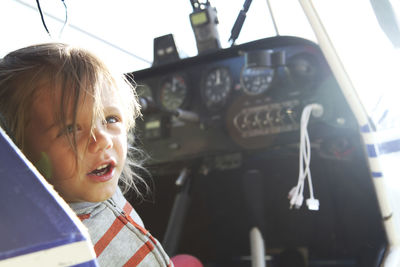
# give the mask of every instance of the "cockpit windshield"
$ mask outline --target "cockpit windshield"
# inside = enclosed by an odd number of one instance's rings
[[[2,38],[2,44],[0,48],[0,57],[17,48],[32,44],[54,40],[83,45],[100,54],[113,65],[125,72],[133,71],[150,67],[153,61],[153,42],[154,38],[172,33],[181,58],[189,57],[197,55],[196,41],[194,36],[189,17],[193,10],[190,0],[180,1],[102,1],[90,0],[86,1],[50,0],[43,0],[39,1],[45,23],[49,32],[48,34],[42,22],[36,1],[20,0],[5,0],[0,2],[0,10],[13,10],[13,12],[4,12],[0,17],[0,24],[8,26],[0,28],[1,36],[12,36],[16,38]],[[315,37],[298,1],[294,0],[273,0],[269,1],[261,0],[252,0],[247,12],[245,21],[235,44],[239,44],[277,35],[288,35],[301,37],[315,41]],[[227,48],[231,45],[228,41],[235,21],[245,2],[244,0],[214,0],[209,2],[211,6],[216,8],[218,21],[217,27],[222,48]]]

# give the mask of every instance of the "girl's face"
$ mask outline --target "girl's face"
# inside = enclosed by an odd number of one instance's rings
[[[105,121],[100,118],[95,119],[92,134],[91,129],[93,101],[88,95],[85,100],[80,102],[77,117],[77,125],[69,124],[66,130],[56,122],[55,111],[59,107],[58,103],[53,101],[52,97],[45,88],[38,95],[34,101],[30,115],[30,121],[26,128],[25,147],[24,152],[31,161],[54,187],[66,202],[98,202],[108,199],[114,194],[125,163],[127,152],[127,131],[124,123],[126,119],[120,107],[121,100],[115,90],[107,90],[106,96],[101,100],[104,108]],[[68,140],[68,134],[72,139],[72,133],[76,130],[78,161],[77,166],[75,153]],[[68,123],[72,123],[72,106],[68,112]],[[59,99],[60,92],[56,91],[55,99]]]

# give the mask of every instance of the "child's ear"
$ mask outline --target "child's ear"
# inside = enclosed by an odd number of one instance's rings
[[[1,112],[0,115],[0,126],[13,141],[15,142],[15,140],[12,134],[11,133],[9,128],[3,115],[2,114]]]

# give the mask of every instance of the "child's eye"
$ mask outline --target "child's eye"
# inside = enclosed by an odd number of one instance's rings
[[[65,135],[69,135],[80,130],[80,127],[78,125],[74,125],[70,124],[72,125],[68,125],[62,130],[60,132],[58,135],[58,136]]]
[[[120,121],[120,119],[116,116],[112,115],[114,116],[108,116],[105,118],[105,122],[108,124],[116,123]]]
[[[69,134],[74,132],[76,128],[74,125],[68,125],[65,130],[66,131],[64,132]]]

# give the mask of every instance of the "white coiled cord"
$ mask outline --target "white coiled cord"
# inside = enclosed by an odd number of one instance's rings
[[[321,117],[323,113],[323,107],[319,104],[310,104],[304,107],[301,117],[300,126],[300,137],[299,160],[299,172],[298,181],[297,185],[290,190],[289,194],[290,204],[290,208],[293,208],[293,206],[298,209],[302,206],[304,198],[303,196],[304,186],[304,182],[307,177],[309,189],[310,194],[310,198],[305,201],[307,205],[309,210],[319,210],[319,200],[314,198],[314,195],[312,181],[310,168],[311,154],[311,147],[308,133],[307,128],[309,120],[311,114],[316,117]]]

